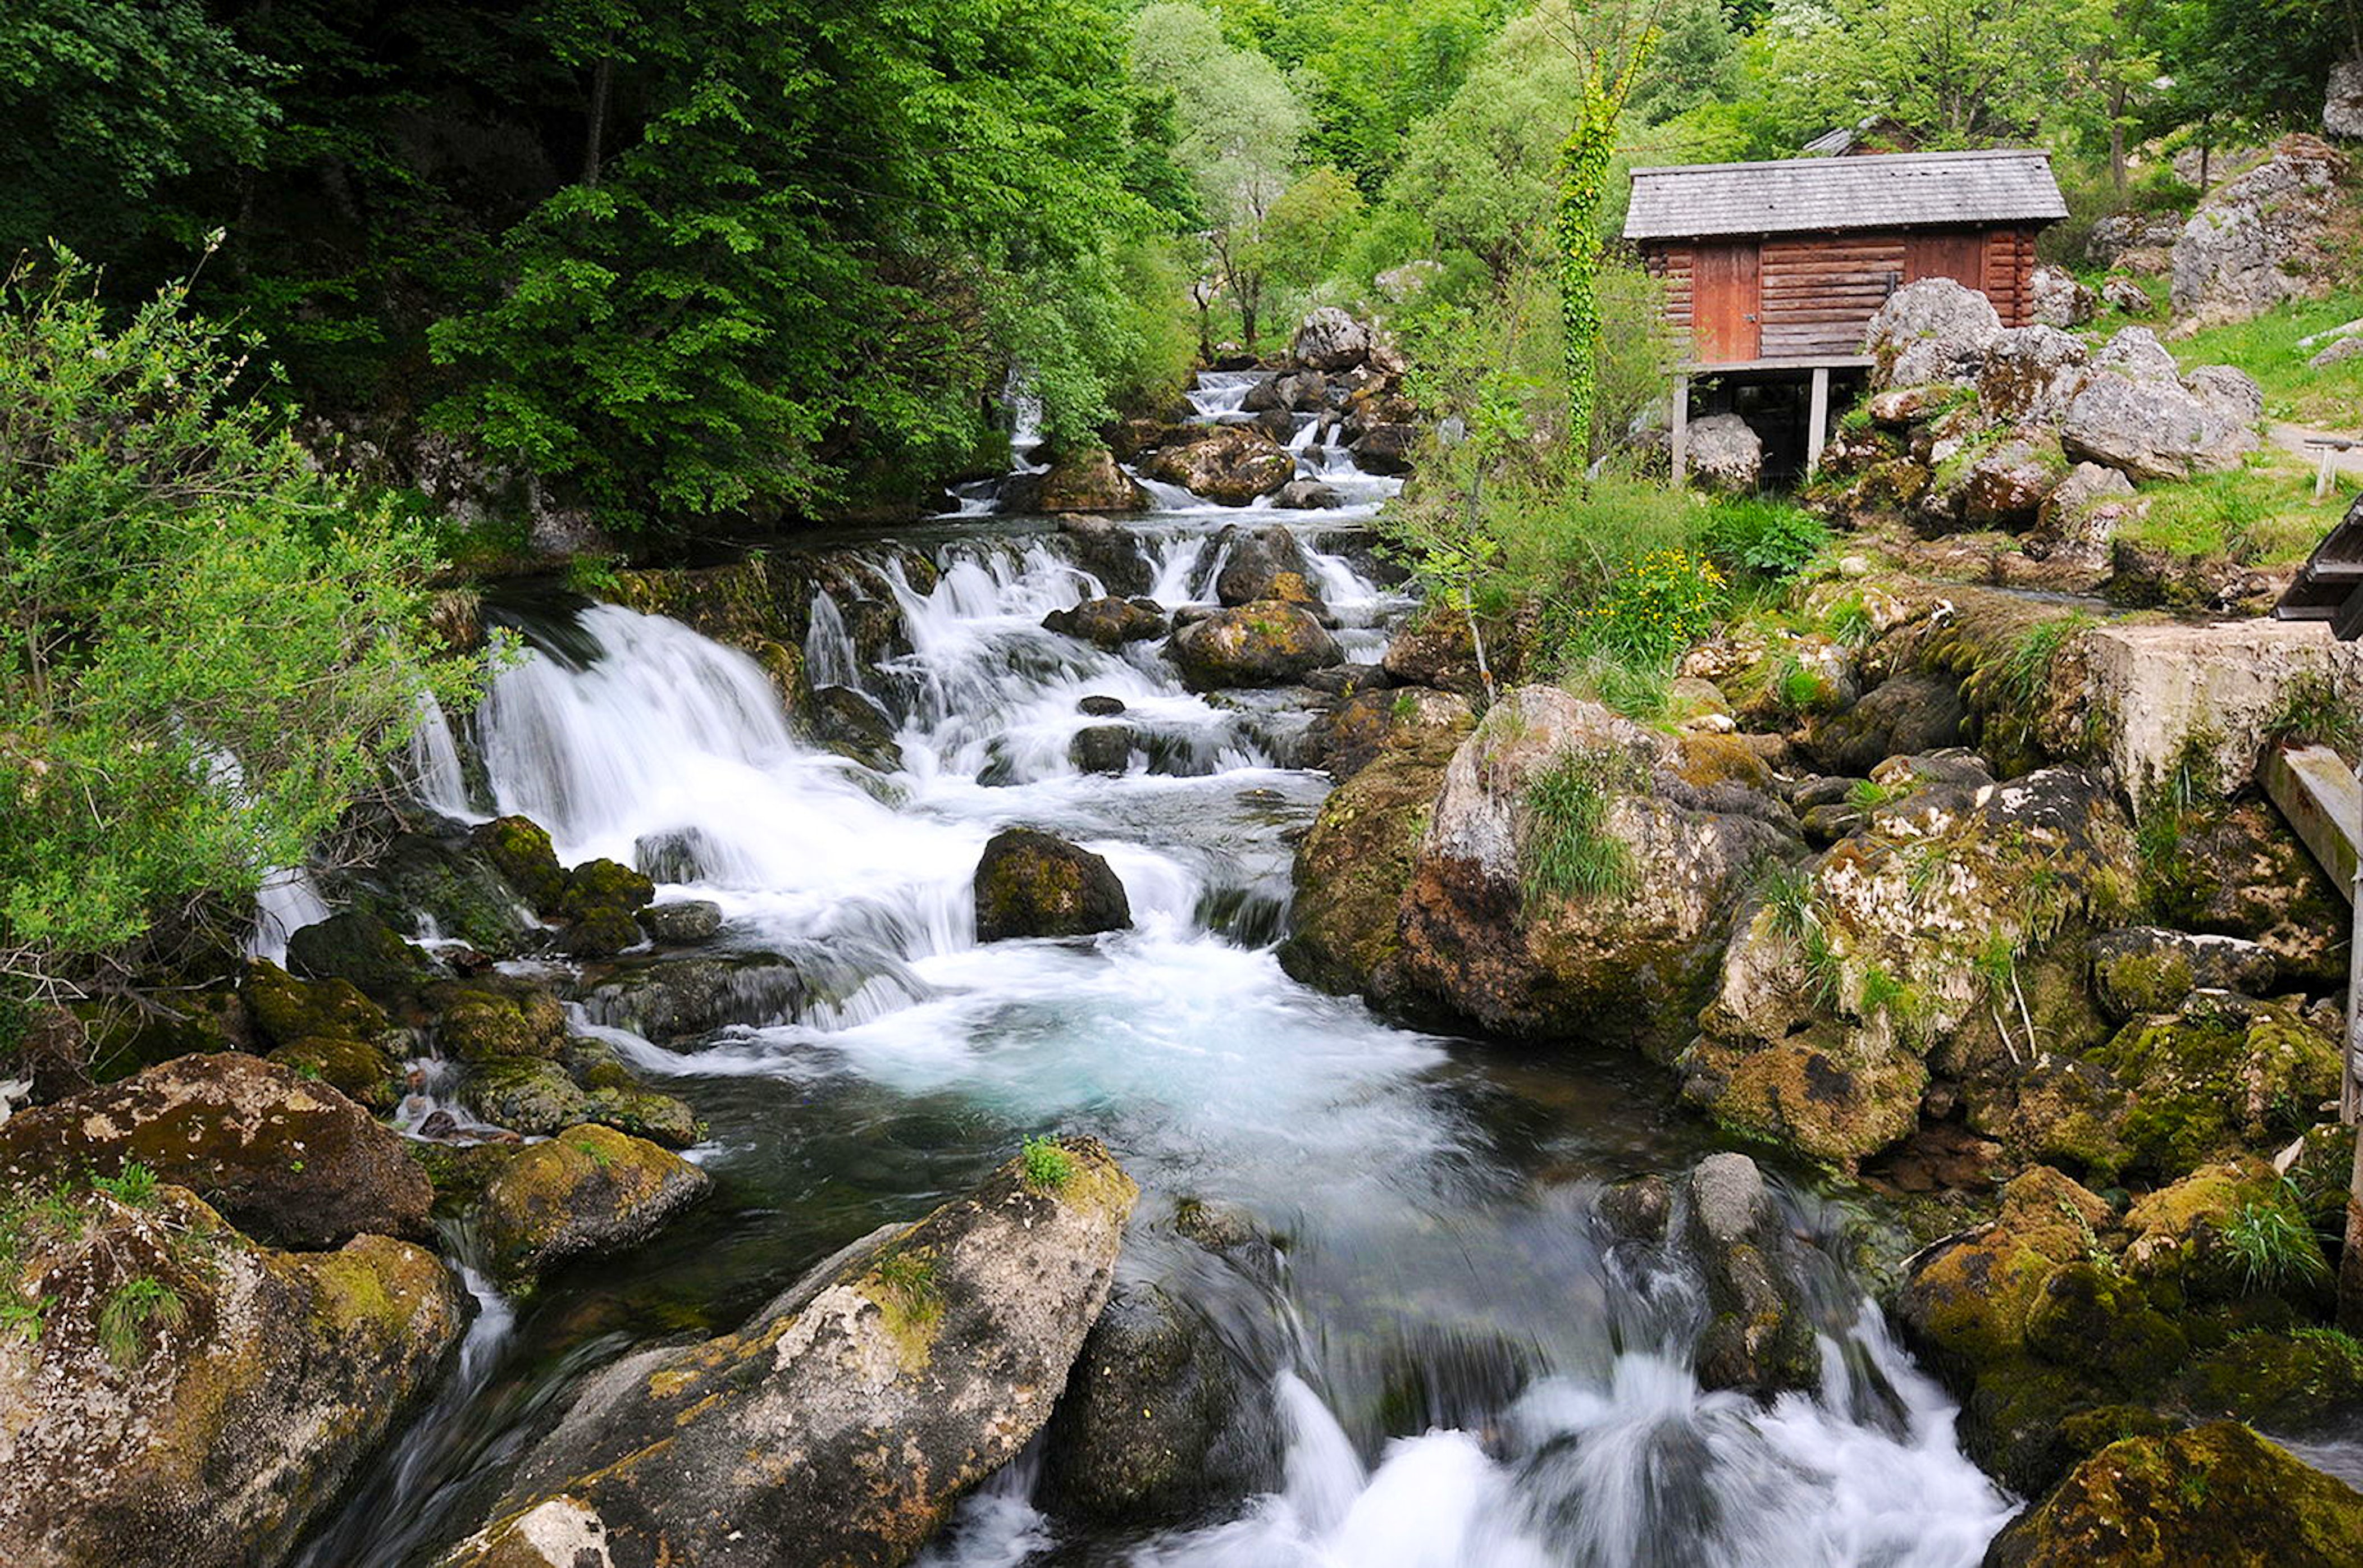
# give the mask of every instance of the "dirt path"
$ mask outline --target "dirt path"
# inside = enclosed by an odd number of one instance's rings
[[[2285,423],[2273,423],[2269,427],[2269,437],[2274,444],[2297,456],[2313,471],[2318,472],[2324,455],[2322,448],[2310,448],[2303,443],[2312,438],[2343,438],[2359,443],[2344,451],[2331,451],[2329,455],[2335,474],[2349,481],[2363,481],[2363,429],[2331,431]]]

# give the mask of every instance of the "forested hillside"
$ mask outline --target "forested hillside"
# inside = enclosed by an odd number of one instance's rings
[[[1192,347],[1270,337],[1315,298],[1375,303],[1405,264],[1432,263],[1464,301],[1504,285],[1540,242],[1586,37],[1647,9],[1664,34],[1625,116],[1622,156],[1648,162],[1787,155],[1825,130],[1861,123],[1925,148],[2038,139],[2069,158],[2083,214],[2171,199],[2159,153],[2186,142],[2234,145],[2313,116],[2332,57],[2354,37],[2353,7],[2308,0],[1938,0],[1526,6],[1502,0],[1243,0],[1224,6],[1033,0],[871,5],[513,6],[26,2],[0,22],[0,107],[18,131],[0,151],[0,254],[40,253],[54,240],[105,269],[108,298],[122,304],[194,273],[194,307],[259,333],[287,378],[273,395],[376,437],[448,431],[473,456],[539,477],[624,533],[920,504],[945,476],[999,470],[992,403],[1017,368],[1039,389],[1052,437],[1067,441],[1170,394]],[[2136,168],[2124,149],[2167,139]]]

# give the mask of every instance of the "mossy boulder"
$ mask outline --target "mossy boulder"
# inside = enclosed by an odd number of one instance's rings
[[[255,1056],[228,1053],[183,1057],[45,1107],[20,1112],[0,1126],[0,1182],[14,1184],[92,1174],[111,1176],[133,1162],[196,1192],[250,1234],[272,1243],[301,1248],[333,1247],[364,1231],[406,1238],[426,1234],[432,1194],[426,1177],[405,1154],[401,1138],[334,1088]]]
[[[2113,1444],[2080,1464],[2052,1493],[2005,1529],[1988,1549],[1985,1568],[2340,1568],[2363,1561],[2363,1495],[2309,1466],[2243,1425],[2220,1422],[2169,1435],[2135,1438]]]
[[[1737,1388],[1768,1399],[1781,1391],[1818,1389],[1822,1368],[1814,1327],[1800,1287],[1792,1242],[1755,1162],[1743,1154],[1725,1153],[1708,1156],[1692,1169],[1688,1184],[1686,1240],[1706,1279],[1707,1320],[1692,1355],[1700,1384],[1706,1388]]]
[[[1203,616],[1179,628],[1167,644],[1168,656],[1175,663],[1184,685],[1193,691],[1281,686],[1300,681],[1314,671],[1339,663],[1343,656],[1336,639],[1313,613],[1300,604],[1265,601]]]
[[[1459,698],[1423,690],[1422,698],[1461,704],[1459,723],[1391,722],[1374,756],[1330,793],[1294,856],[1291,931],[1280,951],[1280,961],[1290,976],[1336,994],[1368,992],[1397,951],[1400,906],[1447,767],[1472,722]]]
[[[1447,767],[1402,900],[1398,944],[1387,983],[1399,997],[1419,998],[1494,1032],[1530,1039],[1622,1029],[1646,1040],[1687,1021],[1707,993],[1729,918],[1756,867],[1802,853],[1785,804],[1735,784],[1699,790],[1682,780],[1679,744],[1554,687],[1527,686],[1507,694],[1461,744]]]
[[[75,1199],[72,1224],[17,1226],[0,1276],[8,1293],[42,1305],[39,1334],[0,1333],[0,1431],[6,1434],[7,1485],[0,1489],[0,1560],[27,1568],[243,1568],[283,1561],[427,1388],[465,1320],[465,1296],[432,1253],[383,1236],[360,1235],[333,1253],[287,1253],[257,1246],[191,1192],[168,1185],[139,1206],[88,1190]]]
[[[2177,1378],[2170,1402],[2202,1419],[2237,1417],[2288,1433],[2333,1433],[2363,1411],[2363,1346],[2349,1335],[2331,1329],[2303,1328],[2290,1331],[2245,1332],[2191,1362]]]
[[[696,1143],[704,1134],[704,1126],[689,1104],[679,1098],[632,1085],[593,1088],[586,1092],[586,1119],[671,1149],[685,1149]]]
[[[567,1042],[565,1010],[554,996],[529,984],[497,976],[434,987],[424,998],[432,1011],[431,1030],[443,1055],[466,1063],[514,1058],[555,1058]]]
[[[547,1142],[527,1145],[506,1161],[488,1183],[475,1208],[478,1230],[494,1276],[511,1288],[527,1288],[548,1271],[569,1259],[619,1252],[643,1242],[710,1189],[713,1181],[704,1171],[655,1144],[605,1126],[584,1124],[567,1128]]]
[[[1156,1285],[1118,1285],[1085,1341],[1045,1437],[1045,1490],[1060,1512],[1127,1528],[1184,1518],[1201,1506],[1265,1479],[1266,1460],[1239,1419],[1246,1402],[1239,1372],[1210,1324]]]
[[[1235,525],[1226,527],[1210,543],[1209,549],[1223,554],[1223,565],[1215,581],[1217,602],[1226,607],[1237,607],[1269,599],[1288,599],[1305,603],[1308,599],[1279,591],[1282,578],[1293,577],[1301,588],[1314,577],[1314,568],[1295,533],[1281,524],[1250,530]]]
[[[2339,1088],[2338,1045],[2288,1008],[2218,993],[2202,993],[2173,1016],[2137,1020],[2087,1055],[2087,1059],[2111,1074],[2127,1091],[2116,1129],[2131,1164],[2162,1179],[2180,1176],[2215,1157],[2284,1143],[2313,1126]]]
[[[613,956],[644,941],[636,915],[654,900],[654,883],[648,876],[611,859],[594,859],[570,870],[554,914],[565,922],[555,942],[560,950],[575,956],[594,957]]]
[[[70,1021],[59,1026],[80,1038],[72,1055],[87,1067],[64,1093],[94,1082],[112,1081],[182,1055],[238,1050],[267,1051],[273,1041],[260,1027],[242,993],[211,988],[194,991],[175,990],[126,1000],[83,1001],[52,1015]],[[40,1070],[30,1070],[40,1099],[51,1098],[53,1088]]]
[[[1058,837],[1031,829],[1012,827],[995,834],[986,845],[973,878],[979,942],[1030,937],[1073,937],[1125,929],[1132,925],[1129,903],[1122,883],[1104,858]]]
[[[405,997],[431,977],[431,966],[424,953],[403,939],[380,918],[360,911],[348,911],[295,932],[288,941],[288,969],[293,975],[311,980],[346,980],[365,995],[384,1002]]]
[[[1188,426],[1181,433],[1192,438],[1160,447],[1141,458],[1140,470],[1147,478],[1183,486],[1201,498],[1226,505],[1243,505],[1277,491],[1295,476],[1295,458],[1264,431],[1252,425]],[[1059,507],[1062,510],[1110,510],[1106,508]]]
[[[1144,488],[1119,466],[1106,448],[1093,447],[1072,449],[1054,456],[1049,467],[1039,474],[1017,474],[1004,481],[1000,497],[1004,511],[1014,513],[1126,513],[1148,511],[1152,501]]]
[[[2079,769],[2055,767],[2000,785],[1953,773],[1937,756],[1907,760],[1915,787],[1869,813],[1867,825],[1824,854],[1803,876],[1759,881],[1741,908],[1697,1042],[1681,1057],[1686,1096],[1732,1129],[1777,1141],[1829,1165],[1848,1166],[1914,1130],[1931,1076],[2005,1083],[2037,1064],[2029,1039],[2067,1054],[2101,1038],[2107,1027],[2092,1006],[2080,933],[2119,920],[2133,892],[2122,869],[2133,854],[2130,827],[2102,783]]]
[[[1315,716],[1307,733],[1308,761],[1325,770],[1341,785],[1391,747],[1432,751],[1441,746],[1445,759],[1475,723],[1470,705],[1458,695],[1425,688],[1390,688],[1381,685],[1356,685]]]
[[[2221,989],[2256,998],[2269,995],[2279,976],[2278,960],[2258,944],[2220,934],[2197,934],[2150,927],[2129,927],[2102,933],[2090,944],[2095,997],[2104,1012],[2117,1021],[2175,1011],[2195,989]]]
[[[335,901],[372,913],[398,931],[416,932],[427,920],[439,934],[494,956],[512,956],[538,949],[545,939],[531,900],[491,862],[480,833],[448,824],[438,831],[397,833],[368,864],[337,872],[327,884]]]
[[[305,1077],[328,1084],[371,1111],[382,1114],[391,1111],[400,1100],[394,1058],[384,1048],[368,1042],[348,1038],[308,1037],[297,1039],[270,1053],[267,1059]]]
[[[1170,620],[1152,600],[1125,599],[1111,595],[1089,599],[1073,607],[1048,612],[1041,624],[1046,630],[1083,640],[1110,652],[1128,643],[1149,640],[1167,634]]]
[[[474,842],[493,866],[538,913],[556,915],[567,889],[567,875],[557,859],[549,833],[527,818],[511,814],[483,824],[474,831]]]
[[[383,1041],[391,1026],[387,1012],[346,979],[300,980],[266,960],[252,964],[241,992],[249,1011],[270,1046],[287,1045],[300,1040],[332,1038],[366,1042]]]
[[[705,900],[676,900],[652,905],[637,912],[637,921],[650,941],[664,945],[689,945],[707,941],[719,933],[725,922],[720,905]]]
[[[444,1568],[481,1568],[522,1561],[535,1540],[592,1541],[620,1565],[669,1561],[738,1568],[784,1562],[904,1562],[941,1524],[960,1495],[1015,1457],[1042,1427],[1109,1292],[1120,1238],[1137,1190],[1094,1140],[1065,1140],[1065,1179],[1038,1187],[1015,1159],[914,1225],[887,1228],[828,1258],[731,1335],[629,1355],[590,1380],[557,1429],[523,1460],[483,1527],[441,1559]]]
[[[2345,900],[2307,851],[2265,802],[2244,799],[2228,804],[2205,804],[2182,812],[2155,806],[2143,834],[2143,893],[2155,919],[2178,930],[2233,936],[2258,943],[2278,960],[2285,982],[2333,988],[2345,984],[2349,912]]]
[[[537,1057],[493,1057],[471,1064],[459,1091],[461,1101],[485,1122],[530,1136],[550,1134],[588,1119],[591,1099],[557,1062]]]

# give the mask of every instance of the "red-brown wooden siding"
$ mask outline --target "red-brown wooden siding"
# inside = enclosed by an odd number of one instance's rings
[[[1756,283],[1761,343],[1757,357],[1769,359],[1842,358],[1860,353],[1866,325],[1893,288],[1925,276],[1947,275],[1986,292],[2007,326],[2024,326],[2031,319],[2028,278],[2034,267],[2034,230],[2023,226],[1980,230],[1775,236],[1761,239]],[[1645,245],[1646,264],[1666,285],[1666,316],[1678,331],[1692,333],[1698,320],[1696,245],[1689,241]],[[1736,306],[1726,300],[1720,307],[1726,319]]]

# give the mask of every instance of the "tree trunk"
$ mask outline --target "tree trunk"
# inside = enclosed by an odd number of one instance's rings
[[[612,94],[613,59],[603,55],[594,68],[586,121],[580,183],[591,187],[598,186],[602,171],[604,138]]]
[[[2109,166],[2113,192],[2121,204],[2125,199],[2127,189],[2127,164],[2124,116],[2128,89],[2122,83],[2112,90],[2108,105],[2110,117],[2109,135]]]

